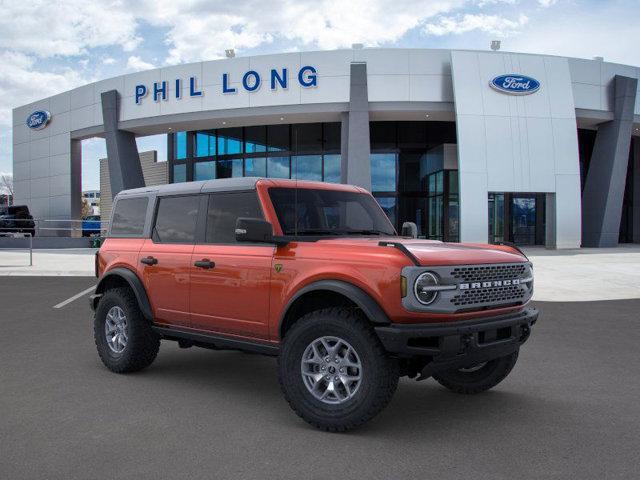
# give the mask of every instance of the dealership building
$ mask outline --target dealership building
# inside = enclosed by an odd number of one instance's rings
[[[449,241],[484,242],[510,241],[524,245],[545,245],[550,248],[601,247],[640,241],[640,96],[637,91],[640,68],[594,60],[488,51],[356,48],[347,50],[291,53],[235,58],[179,65],[124,75],[90,84],[13,110],[13,167],[16,204],[27,204],[37,219],[78,219],[81,209],[81,140],[93,137],[106,138],[109,194],[146,185],[135,137],[167,133],[168,182],[180,182],[239,176],[259,176],[352,183],[369,189],[398,229],[406,221],[416,222],[420,237]]]

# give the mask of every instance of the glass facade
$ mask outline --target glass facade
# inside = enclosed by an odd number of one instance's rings
[[[177,132],[169,136],[169,154],[171,182],[176,182],[247,176],[256,176],[278,178],[289,178],[339,183],[341,175],[340,137],[341,123],[310,123],[308,124],[290,124],[228,128],[188,132]]]
[[[457,165],[445,165],[443,143],[456,144],[455,124],[451,122],[428,122],[370,122],[372,192],[399,232],[403,223],[408,221],[416,223],[419,237],[449,241],[459,241],[459,214]]]

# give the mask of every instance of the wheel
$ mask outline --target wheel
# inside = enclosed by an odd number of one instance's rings
[[[361,316],[347,308],[329,308],[309,313],[298,320],[285,335],[278,361],[279,381],[285,397],[293,410],[309,424],[326,431],[341,432],[355,428],[377,415],[390,401],[397,387],[399,377],[397,362],[388,357],[368,322]]]
[[[106,367],[117,373],[126,373],[140,370],[150,365],[156,357],[159,349],[160,341],[159,336],[152,330],[149,322],[145,319],[140,310],[133,292],[127,288],[115,288],[106,291],[100,300],[94,318],[94,337],[99,356]]]
[[[483,392],[492,388],[504,380],[514,367],[518,357],[518,350],[513,353],[487,362],[485,362],[471,367],[441,372],[433,375],[434,379],[443,386],[454,392],[464,394],[475,394]]]

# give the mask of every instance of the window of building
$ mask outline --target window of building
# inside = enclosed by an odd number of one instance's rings
[[[267,160],[267,176],[271,178],[290,178],[290,157],[269,157]]]
[[[216,178],[222,178],[243,177],[243,159],[233,159],[231,160],[217,160]]]
[[[201,157],[216,156],[216,137],[215,132],[211,131],[203,131],[201,132],[196,132],[195,137],[195,148],[194,155],[197,157]]]
[[[152,234],[154,242],[159,243],[193,243],[195,239],[196,227],[198,210],[200,195],[190,195],[188,196],[164,197],[159,199],[155,225]]]
[[[376,192],[381,191],[391,192],[396,191],[396,184],[397,154],[393,153],[375,153],[371,155],[371,159],[372,191]]]
[[[114,211],[110,234],[116,236],[141,236],[143,233],[148,203],[148,197],[141,197],[139,198],[129,198],[119,199],[116,203]]]
[[[233,155],[242,153],[242,147],[243,143],[242,138],[242,128],[229,128],[218,130],[218,155]]]
[[[254,157],[252,158],[245,158],[245,176],[250,177],[267,177],[267,159],[264,157]]]
[[[236,242],[235,234],[236,222],[239,217],[250,218],[264,218],[258,201],[256,192],[246,192],[213,194],[209,196],[208,207],[206,231],[206,243],[231,244]]]
[[[205,162],[196,162],[194,165],[194,181],[216,179],[216,161],[207,161]]]
[[[330,154],[328,155],[324,155],[323,160],[323,166],[324,170],[323,174],[323,178],[325,182],[336,183],[341,183],[341,154]]]
[[[253,126],[251,127],[245,127],[245,153],[261,153],[267,151],[267,126]]]
[[[300,156],[291,156],[292,172],[292,177],[299,180],[322,181],[322,155],[300,155]]]
[[[178,160],[182,160],[187,158],[187,132],[175,132],[174,149],[174,159]]]
[[[187,181],[187,166],[184,162],[180,164],[173,164],[173,183],[178,183]]]
[[[269,125],[267,128],[268,150],[270,152],[274,152],[287,151],[291,150],[290,141],[290,125]]]
[[[334,182],[340,182],[340,145],[341,123],[284,124],[278,125],[238,127],[171,134],[169,144],[173,146],[175,156],[169,156],[172,182],[176,182],[247,176],[256,176],[278,178],[290,178]],[[186,157],[176,151],[179,146],[186,151]],[[295,139],[292,145],[292,135]]]

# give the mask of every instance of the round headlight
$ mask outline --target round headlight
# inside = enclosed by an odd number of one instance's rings
[[[414,285],[414,293],[419,302],[425,305],[429,305],[437,298],[438,291],[430,288],[438,285],[438,279],[432,272],[425,272],[418,276]]]

